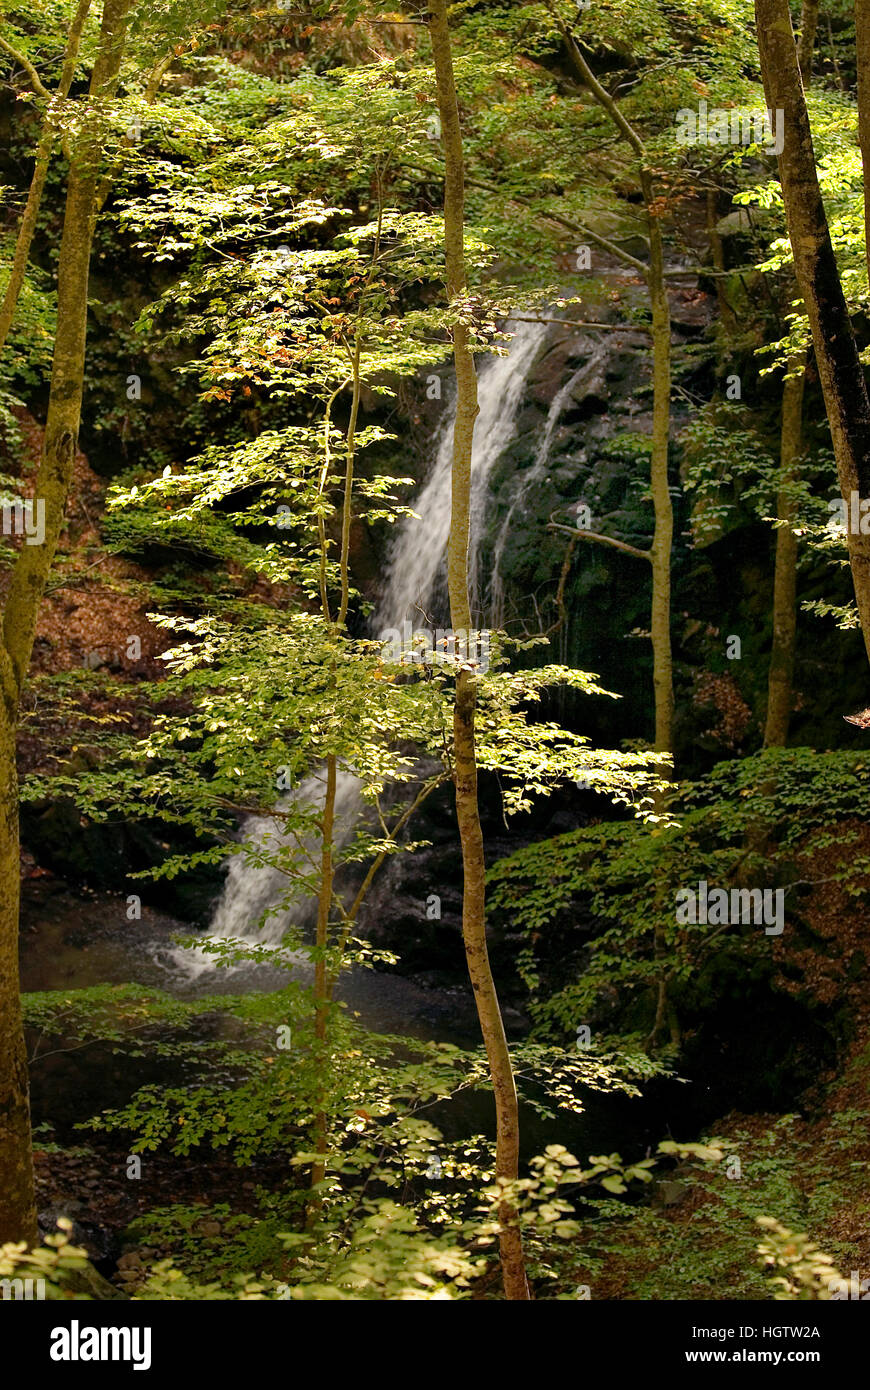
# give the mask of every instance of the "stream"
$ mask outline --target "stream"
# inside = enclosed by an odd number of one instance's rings
[[[191,935],[188,925],[143,904],[141,921],[127,921],[125,897],[75,889],[40,871],[22,884],[21,979],[24,992],[76,990],[90,985],[129,983],[158,988],[183,1000],[280,988],[291,978],[309,984],[314,970],[304,953],[297,954],[289,971],[253,964],[222,968],[196,948],[180,948],[175,937]],[[544,1121],[525,1106],[522,1121],[524,1159],[540,1151],[546,1143],[561,1142],[585,1160],[589,1153],[618,1149],[627,1158],[640,1156],[669,1132],[694,1136],[707,1116],[702,1087],[663,1080],[650,1085],[641,1099],[589,1093],[585,1114]],[[431,468],[413,505],[418,516],[404,519],[389,550],[380,601],[370,629],[376,635],[422,613],[440,622],[445,612],[444,559],[448,531],[451,454],[450,409],[433,439]],[[487,519],[488,479],[513,438],[528,376],[548,342],[547,324],[521,324],[508,356],[491,358],[480,372],[480,406],[473,461],[472,587],[479,618],[499,622],[504,609],[503,546],[497,539],[489,579],[478,576],[476,559]],[[96,1043],[37,1059],[31,1082],[34,1123],[50,1121],[55,1138],[70,1145],[83,1142],[76,1124],[94,1112],[123,1103],[143,1084],[174,1084],[173,1063],[129,1057]],[[472,992],[462,983],[426,987],[397,973],[354,968],[344,974],[335,995],[371,1031],[468,1046],[480,1044]],[[258,846],[280,834],[280,822],[259,816],[240,825],[241,850],[230,858],[222,892],[213,912],[208,935],[256,944],[280,942],[288,916],[277,911],[262,924],[263,913],[278,900],[287,880],[271,868],[256,864]],[[515,524],[530,491],[547,468],[550,443],[574,383],[599,364],[598,348],[554,399],[529,475],[517,479],[502,528]],[[448,1138],[493,1131],[492,1097],[476,1092],[442,1108],[437,1121]],[[349,827],[360,810],[353,776],[343,773],[338,809]],[[516,1010],[504,1010],[509,1039],[523,1036],[528,1023]],[[304,926],[311,913],[304,907],[293,914]],[[456,980],[462,980],[462,961],[457,959]]]

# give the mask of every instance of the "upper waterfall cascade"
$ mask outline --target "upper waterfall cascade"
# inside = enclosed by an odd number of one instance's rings
[[[412,625],[424,626],[438,597],[439,580],[444,571],[450,526],[453,431],[453,414],[448,411],[437,434],[434,465],[413,506],[417,516],[404,519],[388,553],[386,582],[371,628],[376,633],[412,621]],[[469,585],[473,612],[478,612],[481,599],[478,566],[479,549],[488,508],[490,475],[513,437],[529,374],[547,335],[546,323],[519,323],[507,356],[491,358],[480,370],[478,387],[479,413],[474,429],[469,554]],[[435,613],[436,620],[446,622],[447,612]]]

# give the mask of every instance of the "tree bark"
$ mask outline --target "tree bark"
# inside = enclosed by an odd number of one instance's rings
[[[864,195],[865,253],[870,277],[870,0],[855,0],[857,95],[859,144],[862,158]]]
[[[648,287],[652,317],[653,359],[653,414],[650,482],[654,513],[654,531],[650,554],[652,569],[651,631],[655,709],[655,751],[673,753],[673,679],[670,622],[671,560],[673,537],[673,509],[668,482],[671,374],[671,323],[665,276],[663,238],[652,173],[643,141],[608,92],[598,83],[565,23],[552,11],[570,59],[581,80],[637,155],[641,189],[647,213],[650,264],[640,266]]]
[[[673,510],[668,481],[671,377],[670,356],[670,313],[664,277],[664,256],[660,222],[654,207],[654,194],[651,174],[644,168],[641,174],[642,190],[648,210],[650,261],[648,282],[652,313],[653,345],[653,412],[651,466],[651,489],[654,512],[654,533],[651,548],[652,578],[651,629],[655,707],[655,749],[661,752],[673,753],[673,718],[674,700],[670,622],[671,594],[671,557],[673,538]]]
[[[780,454],[780,482],[777,501],[777,518],[786,524],[776,529],[776,541],[773,608],[773,633],[768,682],[768,698],[763,747],[784,747],[787,743],[792,704],[792,691],[796,633],[797,541],[792,529],[795,518],[795,505],[790,486],[797,476],[802,448],[802,412],[805,384],[806,353],[802,350],[789,360],[786,380],[783,387]]]
[[[126,18],[134,0],[104,0],[99,51],[90,86],[91,119],[84,123],[84,132],[72,149],[58,271],[58,314],[44,447],[33,494],[45,507],[45,533],[42,545],[22,544],[14,568],[3,619],[0,655],[3,701],[0,729],[0,940],[0,1241],[36,1239],[28,1081],[21,1024],[18,975],[18,818],[15,745],[20,697],[29,664],[38,612],[62,524],[76,450],[83,388],[89,266],[96,206],[97,179],[104,138],[102,108],[115,92],[126,33]]]
[[[484,844],[479,814],[475,739],[476,681],[472,672],[462,670],[457,679],[453,726],[454,787],[463,865],[463,900],[462,925],[466,959],[488,1060],[495,1101],[497,1132],[496,1177],[505,1186],[517,1181],[519,1161],[519,1109],[512,1064],[486,942]],[[467,328],[457,323],[453,329],[457,397],[453,444],[451,523],[448,551],[448,583],[452,626],[456,632],[469,632],[472,626],[468,585],[468,554],[473,431],[478,412],[477,381]],[[445,0],[429,0],[429,28],[434,60],[445,161],[444,217],[447,294],[451,305],[467,288],[464,248],[464,157]],[[514,1204],[506,1199],[500,1203],[500,1253],[505,1294],[508,1300],[527,1300],[529,1295],[521,1233]]]
[[[787,0],[756,0],[756,17],[762,75],[768,108],[782,112],[784,144],[778,163],[788,230],[798,284],[806,305],[832,439],[840,489],[849,515],[851,494],[870,499],[870,398],[841,284],[816,171],[814,150]],[[846,534],[855,593],[867,654],[870,659],[870,536],[851,533]]]
[[[23,284],[56,132],[52,110],[48,109],[35,156],[34,169],[16,244],[10,275],[0,308],[0,353],[2,351],[12,324]],[[92,0],[80,0],[69,34],[62,71],[55,99],[60,102],[67,98],[77,64],[81,37]]]
[[[798,62],[802,80],[804,87],[808,87],[811,82],[814,50],[820,4],[820,0],[803,0],[800,19],[800,31],[798,43]]]

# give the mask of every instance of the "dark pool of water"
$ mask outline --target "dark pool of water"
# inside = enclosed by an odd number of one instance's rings
[[[291,977],[307,983],[312,971],[303,960],[290,973],[259,965],[232,970],[213,968],[191,977],[175,938],[190,936],[189,928],[165,914],[144,907],[141,921],[126,920],[126,899],[74,891],[58,880],[45,878],[26,883],[22,906],[21,977],[24,992],[71,990],[102,983],[154,986],[183,999],[279,989]],[[542,1121],[531,1108],[524,1107],[523,1144],[527,1158],[548,1143],[561,1142],[584,1158],[591,1152],[618,1149],[627,1157],[638,1156],[667,1133],[683,1139],[694,1136],[706,1117],[700,1087],[666,1082],[654,1085],[642,1100],[613,1095],[589,1094],[584,1115]],[[138,1059],[100,1044],[38,1058],[31,1071],[34,1121],[49,1120],[61,1142],[75,1140],[77,1123],[100,1110],[122,1104],[143,1084],[175,1084],[182,1078],[175,1064],[146,1055]],[[336,993],[370,1030],[473,1047],[480,1041],[471,992],[461,989],[427,989],[402,976],[363,969],[350,970]],[[475,1132],[493,1135],[492,1096],[475,1093],[459,1097],[430,1116],[450,1140]],[[195,1027],[212,1037],[232,1023],[217,1013],[198,1020]],[[523,1032],[523,1020],[516,1014],[509,1019],[513,1035]]]

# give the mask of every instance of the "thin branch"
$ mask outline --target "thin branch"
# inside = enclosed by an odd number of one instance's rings
[[[558,531],[578,539],[586,539],[593,542],[614,548],[620,551],[652,563],[652,555],[650,551],[640,549],[610,536],[570,527],[550,521],[547,530]]]
[[[351,907],[347,910],[340,904],[343,920],[342,930],[337,946],[340,959],[347,947],[360,908],[377,873],[387,857],[388,851],[383,849],[372,862],[356,894]],[[433,791],[444,782],[446,775],[442,772],[423,784],[413,801],[395,823],[388,837],[392,842]],[[330,1000],[338,977],[338,970],[330,974],[327,989]]]
[[[536,208],[532,200],[515,192],[511,192],[482,180],[467,176],[465,182],[468,187],[476,187],[528,208],[538,217],[554,222],[575,234],[586,238],[626,264],[631,266],[646,280],[648,273],[648,267],[645,263],[622,249],[618,244],[595,232],[584,224],[580,223],[556,213]],[[417,165],[407,164],[407,168],[429,175],[434,179],[441,176],[436,171]]]
[[[47,101],[51,101],[51,94],[43,84],[36,69],[27,57],[21,53],[0,35],[0,47],[12,57],[27,74],[31,84],[37,94]]]
[[[549,637],[567,623],[567,611],[565,603],[565,591],[578,537],[573,535],[566,550],[561,569],[559,582],[555,599],[558,618],[545,632],[544,636]]]
[[[573,35],[548,0],[547,6],[558,27],[566,46],[571,61],[583,83],[607,113],[641,160],[646,161],[646,152],[643,141],[625,117],[618,104],[599,82],[585,60]]]
[[[77,581],[81,579],[92,570],[104,564],[111,557],[106,554],[71,577],[70,579],[56,583],[46,585],[45,593],[47,594],[56,592],[61,589],[76,587]]]

